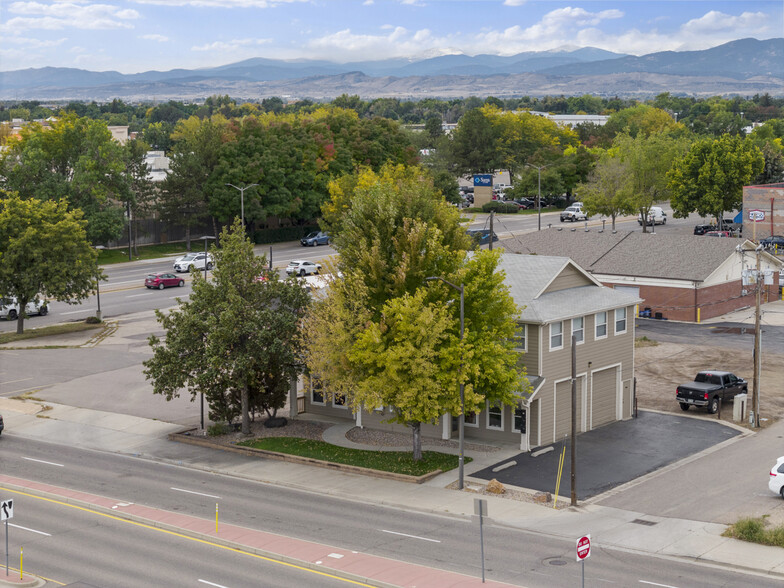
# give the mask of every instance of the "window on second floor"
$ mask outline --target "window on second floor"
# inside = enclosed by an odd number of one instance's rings
[[[550,350],[554,350],[563,348],[563,322],[550,323]]]
[[[599,339],[603,338],[607,336],[607,312],[600,312],[595,315],[596,322],[595,329],[595,338]]]
[[[527,350],[527,325],[518,323],[516,327],[514,343],[516,349]]]
[[[579,317],[572,319],[572,334],[574,337],[577,344],[583,343],[584,339],[584,317]]]
[[[615,310],[615,334],[620,334],[626,332],[627,320],[627,310],[624,306],[624,308],[619,308]]]

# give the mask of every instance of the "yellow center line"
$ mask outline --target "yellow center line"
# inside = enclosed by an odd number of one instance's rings
[[[238,548],[222,545],[211,541],[189,536],[181,533],[126,519],[118,516],[105,513],[89,508],[67,503],[54,499],[38,496],[24,492],[0,486],[2,490],[16,494],[74,509],[108,518],[120,522],[155,531],[195,542],[248,556],[272,563],[307,572],[351,584],[368,588],[373,588],[372,585],[340,577],[336,575],[275,559],[270,557],[252,553]]]

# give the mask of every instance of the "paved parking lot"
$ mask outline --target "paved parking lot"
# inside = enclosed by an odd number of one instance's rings
[[[639,418],[614,423],[577,436],[577,459],[576,478],[578,499],[583,500],[595,496],[729,439],[740,435],[740,431],[711,420],[643,411],[639,411]],[[494,478],[505,484],[541,491],[555,492],[560,457],[565,446],[565,457],[559,495],[568,496],[570,492],[571,444],[567,440],[552,445],[553,450],[535,457],[530,453],[522,453],[471,475],[488,481]],[[501,466],[515,460],[516,465],[494,472],[495,468]]]

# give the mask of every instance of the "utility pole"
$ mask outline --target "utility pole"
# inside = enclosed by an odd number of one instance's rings
[[[577,506],[576,479],[576,441],[577,419],[577,405],[576,382],[576,337],[573,333],[571,340],[572,345],[571,350],[571,457],[571,506]]]
[[[756,247],[756,274],[755,279],[756,283],[755,310],[755,328],[754,351],[753,357],[754,363],[753,372],[754,376],[753,387],[753,426],[758,429],[760,425],[759,415],[760,387],[760,358],[761,316],[760,306],[761,304],[761,283],[763,279],[761,272],[760,246]]]
[[[490,215],[490,220],[489,227],[490,225],[489,246],[489,250],[493,250],[494,225],[494,211],[491,210]]]

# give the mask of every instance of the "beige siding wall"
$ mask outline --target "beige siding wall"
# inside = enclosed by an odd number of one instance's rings
[[[555,440],[554,435],[554,403],[553,386],[544,386],[540,395],[536,398],[539,400],[541,429],[541,445],[546,445],[551,443]]]
[[[555,440],[561,439],[571,434],[571,380],[556,383],[555,398],[556,413],[555,416]],[[582,433],[583,412],[582,408],[584,403],[585,377],[581,375],[576,379],[577,413],[577,431]]]
[[[520,356],[520,364],[526,368],[526,373],[532,376],[539,375],[538,368],[538,356],[540,343],[539,338],[539,326],[534,324],[527,325],[527,339],[526,343],[527,351]]]
[[[588,286],[593,284],[592,281],[573,266],[567,266],[552,282],[545,290],[545,293],[568,289],[578,287]]]
[[[540,419],[540,400],[534,400],[529,407],[530,422],[529,433],[529,443],[532,448],[539,445]]]
[[[632,379],[628,380],[624,380],[622,383],[623,405],[623,411],[622,418],[625,419],[631,418],[633,414],[633,402]]]

